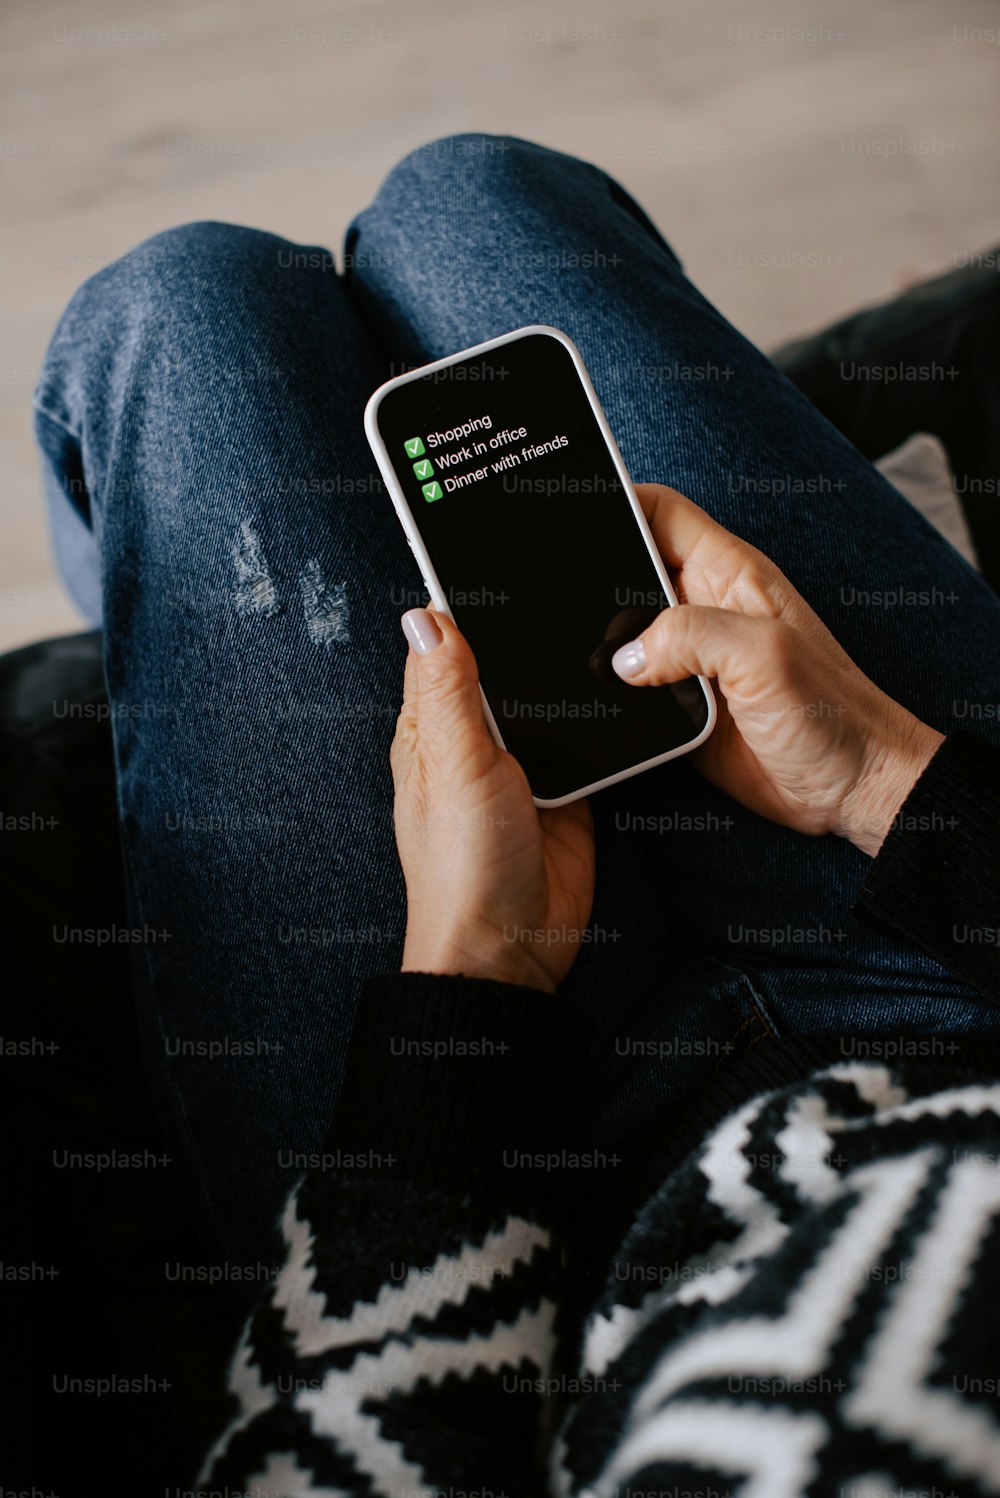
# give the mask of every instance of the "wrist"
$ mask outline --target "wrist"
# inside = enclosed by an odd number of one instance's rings
[[[944,740],[944,735],[907,712],[904,718],[893,724],[894,731],[873,741],[866,757],[865,767],[841,807],[841,817],[837,832],[871,857],[876,856],[911,791]]]
[[[547,992],[554,992],[556,985],[532,952],[516,941],[507,941],[500,932],[490,928],[478,930],[470,926],[460,933],[425,935],[408,927],[404,945],[401,970],[482,979],[538,988]]]

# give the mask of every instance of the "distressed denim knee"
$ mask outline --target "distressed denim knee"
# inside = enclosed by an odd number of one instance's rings
[[[329,605],[326,565],[316,564],[325,527],[321,494],[313,501],[311,485],[345,472],[358,490],[372,465],[360,422],[364,396],[382,374],[345,295],[329,250],[299,246],[260,230],[202,221],[157,234],[90,278],[73,297],[53,337],[36,395],[36,425],[57,558],[69,590],[95,624],[103,618],[100,556],[112,532],[117,564],[148,580],[154,557],[166,574],[180,556],[207,557],[222,544],[237,551],[237,606],[246,616],[270,616],[280,610],[280,596],[261,559],[282,544],[291,523],[309,534],[309,550],[294,562],[293,587],[304,595],[311,637],[324,643],[344,639],[343,609]],[[326,441],[331,406],[356,413],[352,437],[331,454]]]
[[[183,225],[153,236],[87,280],[73,296],[53,336],[35,395],[36,429],[43,455],[62,468],[72,467],[65,448],[76,445],[82,471],[68,499],[88,525],[96,522],[95,508],[134,497],[120,463],[113,482],[111,469],[123,412],[162,426],[166,409],[176,451],[193,453],[212,432],[216,437],[245,425],[250,414],[263,421],[308,378],[298,343],[304,314],[330,315],[331,299],[339,284],[330,251],[297,246],[264,231],[208,221]],[[148,464],[141,477],[146,500],[156,492],[156,472]],[[180,499],[173,484],[160,495],[167,506]]]

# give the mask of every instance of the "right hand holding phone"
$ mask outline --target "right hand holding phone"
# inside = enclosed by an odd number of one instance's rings
[[[621,678],[637,686],[656,686],[699,673],[714,680],[719,700],[718,727],[693,757],[707,778],[751,810],[806,834],[837,833],[874,856],[906,797],[944,738],[880,690],[854,663],[782,573],[763,553],[724,529],[692,501],[665,485],[643,484],[635,488],[658,547],[674,579],[680,605],[664,610],[638,638],[617,650],[612,663]]]

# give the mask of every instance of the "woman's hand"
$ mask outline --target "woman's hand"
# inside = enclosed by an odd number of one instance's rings
[[[452,620],[435,612],[416,608],[402,617],[410,647],[405,672],[404,699],[390,756],[395,788],[395,833],[407,888],[408,916],[402,970],[493,978],[552,991],[570,970],[590,915],[594,880],[594,845],[589,806],[581,800],[564,808],[537,810],[521,766],[494,742],[485,721],[474,656]]]
[[[655,686],[699,673],[716,680],[720,719],[711,737],[695,753],[696,764],[706,777],[749,809],[806,834],[836,833],[873,856],[879,849],[901,805],[944,738],[885,694],[861,672],[776,566],[767,557],[720,526],[692,502],[667,486],[644,484],[636,490],[659,549],[674,578],[681,606],[666,609],[637,639],[617,650],[612,662],[620,677],[639,686]]]

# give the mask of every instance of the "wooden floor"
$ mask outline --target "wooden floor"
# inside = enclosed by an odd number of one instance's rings
[[[6,0],[0,15],[0,171],[3,177],[0,241],[0,649],[77,627],[49,563],[30,428],[31,391],[48,337],[64,302],[87,274],[152,232],[200,216],[242,221],[312,243],[338,244],[345,224],[401,153],[456,129],[516,133],[591,159],[618,176],[660,224],[696,281],[744,331],[767,348],[1000,241],[997,148],[1000,7],[985,0],[843,0],[798,5],[768,0],[751,9],[716,0],[619,0],[601,7],[572,0],[373,0],[369,5],[293,0],[97,0],[69,5],[47,0]]]

